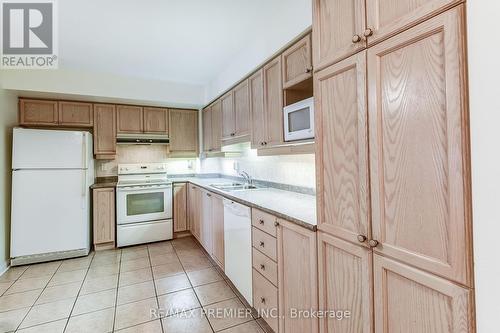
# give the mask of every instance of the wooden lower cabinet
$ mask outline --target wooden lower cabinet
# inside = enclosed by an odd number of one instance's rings
[[[474,332],[470,305],[471,291],[444,279],[379,255],[374,254],[374,297],[375,333],[398,332],[406,332],[410,333],[425,332],[439,333],[444,332],[454,333],[463,332]]]
[[[207,252],[210,254],[212,253],[212,195],[209,191],[201,190],[201,208],[200,231],[200,242]]]
[[[201,205],[201,191],[198,187],[193,185],[189,185],[188,190],[188,222],[191,233],[194,237],[200,241],[200,235]]]
[[[212,256],[222,270],[224,270],[224,210],[223,199],[220,195],[213,194],[212,197]]]
[[[253,303],[254,307],[269,326],[272,328],[275,333],[282,332],[279,328],[278,315],[278,289],[254,268],[252,271],[253,273],[252,280],[253,278]]]
[[[299,315],[294,318],[294,310],[316,311],[318,307],[317,259],[317,248],[316,233],[290,222],[283,220],[278,220],[279,224],[277,235],[278,265],[278,285],[279,303],[278,307],[280,316],[279,323],[279,333],[301,333],[305,332],[314,333],[319,331],[319,323],[317,317],[309,317],[306,315]]]
[[[185,183],[173,184],[173,232],[180,232],[188,230],[187,215],[187,184]]]
[[[320,319],[320,333],[351,333],[358,332],[369,333],[373,332],[372,309],[372,250],[345,241],[322,232],[318,232],[318,274],[319,310],[336,311],[343,311],[340,315],[345,316],[345,311],[349,311],[349,318],[339,319],[326,317]]]
[[[113,248],[115,247],[115,188],[100,188],[93,190],[93,242],[95,250],[101,250]]]

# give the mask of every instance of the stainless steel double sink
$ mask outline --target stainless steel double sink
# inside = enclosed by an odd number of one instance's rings
[[[220,183],[210,184],[210,186],[223,191],[229,191],[248,190],[253,190],[258,189],[263,187],[245,183],[247,184],[235,182],[233,183]]]

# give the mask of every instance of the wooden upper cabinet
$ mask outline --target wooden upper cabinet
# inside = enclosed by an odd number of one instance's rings
[[[144,129],[143,120],[143,108],[137,106],[117,105],[117,129],[118,133],[142,133]]]
[[[251,144],[252,148],[258,148],[263,146],[266,139],[266,132],[267,134],[264,107],[264,95],[263,72],[262,68],[249,78],[250,109],[251,119]]]
[[[471,247],[470,186],[467,121],[468,117],[464,37],[464,5],[450,10],[375,46],[368,50],[369,119],[373,238],[381,244],[374,249],[383,254],[465,285],[471,286]]]
[[[283,94],[281,68],[281,56],[278,56],[263,67],[264,89],[264,108],[266,127],[266,139],[264,142],[265,146],[279,145],[284,143],[283,122]]]
[[[249,135],[249,112],[250,114],[249,106],[250,108],[249,99],[249,91],[248,80],[245,80],[233,89],[234,99],[234,106],[235,128],[235,136],[239,137]]]
[[[90,103],[75,102],[67,101],[58,102],[59,118],[59,125],[71,127],[93,127],[93,105]]]
[[[217,100],[211,107],[211,124],[212,122],[211,131],[212,136],[211,141],[212,151],[221,151],[222,139],[222,117],[221,100]]]
[[[236,134],[235,129],[235,121],[233,91],[232,91],[221,97],[222,119],[222,139],[229,139],[235,137]]]
[[[115,105],[107,104],[93,104],[94,114],[94,153],[98,159],[101,158],[113,158],[116,153],[116,109]]]
[[[305,309],[313,311],[318,309],[317,261],[316,233],[306,229],[288,221],[279,220],[279,225],[277,233],[278,271],[278,292],[279,303],[278,310],[280,315],[279,324],[279,333],[304,333],[302,332],[314,333],[318,332],[318,319],[302,317],[293,318],[290,316],[292,309]]]
[[[396,332],[475,332],[470,314],[472,310],[469,303],[470,291],[453,283],[417,269],[378,255],[374,255],[374,297],[375,333]]]
[[[366,28],[365,21],[365,0],[313,0],[313,57],[315,70],[320,70],[331,64],[349,56],[366,47],[366,43],[363,34]],[[385,2],[395,3],[399,1],[390,0]],[[403,0],[403,2],[408,2],[411,0]],[[378,2],[377,0],[371,2]]]
[[[215,260],[220,268],[224,270],[224,211],[223,198],[218,195],[212,194],[212,255]]]
[[[282,54],[283,76],[283,88],[286,89],[312,77],[312,64],[311,35],[309,34],[284,51]]]
[[[198,150],[198,111],[196,110],[169,109],[169,124],[170,146],[170,152],[197,154]]]
[[[147,133],[159,134],[163,134],[168,135],[168,109],[164,108],[148,107],[143,107],[144,127],[144,132]]]
[[[368,146],[366,86],[366,52],[361,52],[315,74],[315,114],[317,179],[318,224],[319,229],[352,242],[366,242],[370,236]]]
[[[335,333],[339,332],[346,333],[373,333],[372,306],[372,251],[318,231],[318,266],[319,298],[319,309],[347,309],[352,313],[350,318],[341,320],[327,317],[320,319],[320,333]],[[405,329],[399,332],[406,332]]]
[[[213,150],[212,135],[212,112],[211,107],[207,107],[202,111],[203,137],[203,151],[208,152],[212,151]]]
[[[187,217],[187,184],[185,183],[173,184],[173,232],[180,232],[188,230]]]
[[[413,0],[375,0],[373,1],[366,1],[367,19],[367,26],[368,44],[371,45],[400,32],[429,18],[433,15],[449,8],[463,1],[461,0],[421,0],[417,1]]]
[[[59,120],[58,105],[57,101],[41,100],[23,99],[19,99],[19,121],[20,125],[25,125],[56,126]]]

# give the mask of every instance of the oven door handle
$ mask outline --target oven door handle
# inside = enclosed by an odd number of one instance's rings
[[[121,192],[133,192],[145,190],[150,190],[167,189],[172,188],[172,185],[158,185],[154,186],[134,186],[126,187],[128,186],[122,187],[117,187],[117,190]]]

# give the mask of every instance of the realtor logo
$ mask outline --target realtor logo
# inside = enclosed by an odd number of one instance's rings
[[[2,52],[1,67],[9,69],[44,69],[57,68],[57,58],[56,19],[55,0],[33,0],[28,2],[17,0],[0,0],[1,4],[2,32]]]

